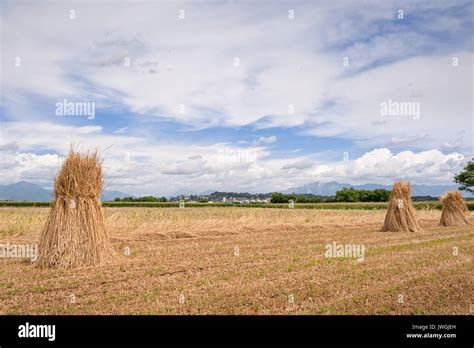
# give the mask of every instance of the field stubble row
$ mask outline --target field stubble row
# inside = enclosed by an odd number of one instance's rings
[[[81,268],[72,271],[36,269],[26,261],[0,260],[0,275],[5,281],[0,287],[0,313],[73,314],[97,313],[146,314],[253,314],[311,313],[398,314],[469,314],[472,308],[474,291],[474,234],[472,226],[460,228],[444,228],[437,226],[441,212],[437,210],[418,210],[417,215],[423,228],[422,233],[379,233],[385,212],[381,210],[334,210],[237,208],[233,207],[170,209],[114,208],[104,207],[104,216],[114,247],[122,255],[119,262],[110,266]],[[5,208],[0,208],[0,243],[37,243],[48,208]],[[352,259],[324,258],[325,245],[334,242],[364,244],[366,254],[363,263]],[[459,255],[452,255],[455,247]],[[129,255],[122,254],[128,247]],[[469,219],[474,222],[473,212]]]

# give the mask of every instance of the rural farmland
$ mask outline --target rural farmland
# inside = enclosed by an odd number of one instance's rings
[[[0,348],[39,346],[141,346],[153,342],[173,346],[274,345],[348,347],[474,346],[474,120],[473,116],[474,0],[376,0],[290,1],[200,0],[92,1],[0,0],[2,62],[0,73]]]
[[[416,213],[422,232],[380,232],[386,210],[340,209],[280,209],[225,207],[177,208],[103,207],[104,219],[113,247],[119,255],[118,260],[108,265],[62,269],[37,269],[28,259],[12,258],[0,259],[0,314],[469,314],[474,312],[474,232],[472,226],[439,227],[440,209],[417,209]],[[0,207],[0,243],[37,244],[50,207]],[[349,257],[326,257],[326,246],[335,244],[361,244],[364,248],[363,260]],[[474,213],[470,211],[467,219],[474,224]]]

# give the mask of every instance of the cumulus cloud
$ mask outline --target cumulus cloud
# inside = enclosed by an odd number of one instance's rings
[[[324,179],[344,180],[349,177],[354,183],[365,183],[369,180],[378,183],[391,183],[396,180],[404,179],[419,183],[450,183],[457,170],[461,169],[465,159],[463,155],[458,153],[444,154],[438,150],[432,150],[415,153],[411,151],[404,151],[394,154],[389,149],[381,148],[369,152],[358,158],[353,161],[345,161],[344,163],[336,165],[325,165],[317,166],[314,170],[315,174]]]
[[[103,153],[106,179],[109,189],[115,189],[135,194],[172,194],[182,188],[196,188],[200,191],[211,189],[240,191],[265,192],[285,189],[316,181],[337,181],[358,184],[370,182],[389,184],[396,180],[403,179],[417,183],[432,184],[452,182],[453,175],[463,167],[468,158],[457,152],[445,154],[438,150],[416,152],[410,151],[402,151],[395,153],[386,148],[374,149],[353,160],[330,162],[318,161],[314,156],[303,156],[282,159],[268,156],[268,152],[262,147],[234,147],[224,144],[215,144],[203,146],[189,144],[159,145],[148,145],[145,139],[121,136],[115,139],[115,146]],[[50,141],[58,131],[53,127],[49,133],[46,127],[42,127],[45,133],[37,139],[36,145],[27,142],[28,146],[8,147],[9,141],[0,144],[0,171],[1,185],[23,180],[32,181],[47,186],[51,186],[53,177],[61,162],[61,156],[57,154],[67,150],[62,145],[68,141],[57,136],[56,143]],[[106,144],[110,136],[88,132],[84,134],[82,140],[88,144]],[[47,144],[58,153],[36,154],[26,148],[36,148],[40,144]],[[22,128],[17,124],[16,128],[19,132]]]
[[[33,153],[25,153],[0,150],[0,176],[4,183],[11,183],[24,180],[33,182],[42,185],[50,186],[53,179],[60,164],[60,156],[53,154],[37,155]]]
[[[86,2],[27,4],[7,1],[3,22],[2,77],[2,114],[0,149],[1,183],[8,183],[26,178],[49,183],[61,154],[65,154],[71,141],[104,150],[106,175],[112,187],[133,193],[171,193],[180,188],[271,191],[316,181],[373,182],[388,183],[400,178],[426,183],[448,183],[473,151],[472,98],[472,6],[470,2],[436,2],[414,1],[403,5],[408,21],[397,21],[396,16],[399,5],[396,1],[368,1],[364,5],[343,1],[294,3],[295,19],[288,20],[288,4],[276,2],[272,5],[230,1],[217,7],[213,2],[120,2],[111,10],[109,4]],[[320,153],[308,154],[302,149],[314,138],[327,138],[332,145],[340,140],[366,153],[355,160],[336,162],[319,158]],[[143,118],[178,124],[186,129],[209,130],[205,139],[192,140],[155,135],[154,130],[136,126]],[[97,102],[97,118],[90,123],[76,118],[59,118],[54,115],[54,103],[65,99]],[[387,101],[420,103],[420,117],[381,115],[380,104]],[[235,146],[235,139],[212,138],[214,128],[224,129],[224,134],[252,129],[260,132]],[[288,128],[307,138],[294,149],[281,149],[287,142]],[[69,9],[76,9],[76,20],[69,19]],[[179,9],[185,9],[186,19],[178,19]],[[349,65],[341,64],[347,56]]]

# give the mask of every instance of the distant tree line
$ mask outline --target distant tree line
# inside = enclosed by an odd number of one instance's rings
[[[216,201],[220,202],[224,197],[229,198],[231,197],[239,199],[262,199],[271,198],[271,203],[289,203],[290,199],[297,203],[319,203],[323,202],[327,203],[336,202],[387,202],[390,197],[390,191],[383,189],[368,190],[349,188],[344,188],[336,192],[336,196],[325,196],[310,194],[285,194],[277,192],[262,194],[239,193],[233,192],[215,192],[209,195],[195,195],[185,196],[191,201],[200,202]],[[133,197],[115,198],[114,202],[160,202],[177,201],[185,197],[181,196],[170,198],[169,200],[165,197],[158,198],[153,196],[145,196],[143,197]],[[413,196],[412,201],[435,201],[439,198],[430,196]]]
[[[271,198],[271,203],[287,203],[291,200],[298,203],[308,203],[331,202],[387,202],[390,197],[390,191],[384,189],[366,190],[350,188],[344,188],[341,190],[337,191],[335,196],[320,196],[312,194],[284,194],[277,192],[272,193]]]
[[[115,198],[114,201],[117,202],[166,202],[168,201],[166,197],[157,198],[153,196],[145,196],[141,197],[133,197]]]
[[[220,201],[225,197],[227,198],[232,197],[238,199],[258,199],[263,200],[269,197],[269,195],[265,193],[253,193],[255,194],[244,192],[245,193],[231,192],[220,192],[216,191],[208,196],[209,200],[216,201]]]
[[[312,194],[285,194],[277,192],[273,192],[271,195],[271,203],[289,203],[290,200],[293,200],[294,202],[303,203],[318,203],[322,202],[321,196],[317,196]]]
[[[344,188],[336,192],[335,200],[338,202],[387,202],[390,197],[390,191],[383,189],[368,190],[360,189],[348,188]]]

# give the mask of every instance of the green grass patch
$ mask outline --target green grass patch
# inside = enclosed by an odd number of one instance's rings
[[[387,209],[388,203],[384,202],[380,203],[361,202],[353,203],[326,203],[295,203],[295,209],[307,209],[340,210],[383,210]],[[185,208],[225,207],[260,208],[290,209],[287,203],[260,203],[238,204],[215,202],[212,203],[186,203]],[[165,208],[179,208],[179,202],[102,202],[102,207],[128,207]],[[0,201],[0,207],[50,207],[51,202],[28,202],[6,201]],[[440,202],[432,201],[434,202],[413,202],[414,207],[419,210],[429,210],[436,209],[440,210],[442,206]],[[467,206],[469,210],[474,211],[474,202],[468,202]]]

